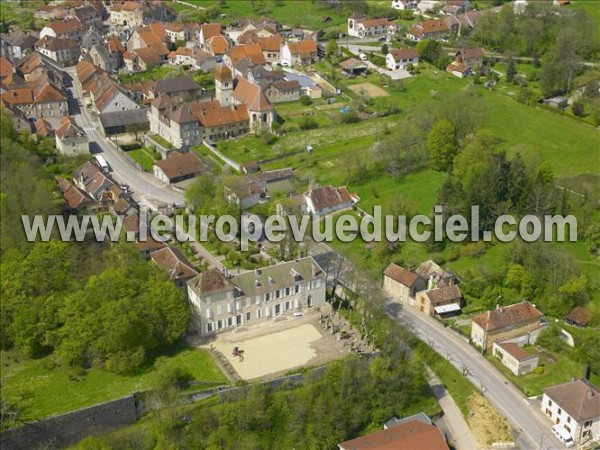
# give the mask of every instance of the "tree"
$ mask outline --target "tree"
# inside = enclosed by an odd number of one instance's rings
[[[515,76],[517,72],[517,67],[516,63],[513,58],[510,58],[508,62],[506,77],[507,82],[512,83],[514,82]]]
[[[389,49],[387,44],[385,42],[381,47],[381,51],[384,56],[388,54]]]
[[[422,40],[417,44],[416,48],[421,58],[431,63],[436,63],[442,55],[442,48],[441,43],[435,40]]]
[[[299,98],[301,105],[306,106],[308,106],[312,104],[312,101],[309,95],[303,95]]]
[[[440,108],[440,117],[447,120],[452,124],[454,131],[454,144],[457,148],[462,140],[468,135],[477,131],[485,119],[486,113],[486,108],[481,98],[470,92],[461,92],[452,95],[445,99]]]
[[[338,45],[336,40],[334,39],[330,39],[327,43],[325,48],[325,52],[327,57],[330,58],[337,53],[338,49]]]
[[[428,160],[430,167],[436,170],[443,171],[447,170],[451,164],[456,152],[456,147],[454,143],[454,139],[455,129],[450,121],[443,119],[436,122],[430,132],[427,139]]]
[[[488,168],[493,159],[493,156],[499,144],[499,140],[489,130],[480,130],[476,135],[466,139],[466,146],[455,156],[453,164],[453,172],[462,182],[463,186],[468,190],[474,178]]]

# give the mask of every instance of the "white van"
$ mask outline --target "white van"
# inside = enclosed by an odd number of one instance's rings
[[[101,170],[105,172],[109,172],[110,170],[109,166],[105,159],[102,155],[95,155],[94,158],[97,164],[100,168]]]
[[[551,428],[554,434],[563,444],[566,448],[569,448],[574,447],[574,442],[571,436],[563,426],[559,425],[555,425]]]

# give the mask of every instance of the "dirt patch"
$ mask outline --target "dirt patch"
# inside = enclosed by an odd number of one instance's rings
[[[362,92],[366,93],[370,97],[384,97],[389,96],[389,93],[383,89],[369,82],[365,82],[367,83],[362,83],[349,86],[349,89],[356,93],[360,93]]]
[[[296,317],[289,315],[280,316],[272,321],[246,328],[241,328],[235,331],[219,334],[213,342],[206,346],[217,350],[225,357],[241,378],[247,380],[268,377],[270,378],[296,368],[304,366],[316,366],[341,357],[348,354],[348,349],[332,335],[323,328],[319,321],[320,312],[312,311],[301,317]],[[235,346],[244,351],[242,359],[233,355],[232,350]]]
[[[513,438],[510,427],[505,418],[498,413],[480,393],[474,393],[467,400],[467,404],[470,412],[467,420],[469,426],[473,432],[481,446],[490,446],[495,443],[503,443],[512,442]]]

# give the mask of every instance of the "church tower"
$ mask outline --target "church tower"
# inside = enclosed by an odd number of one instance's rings
[[[222,107],[228,107],[232,105],[233,83],[233,78],[231,70],[222,62],[215,67],[215,76],[216,98],[220,103]]]

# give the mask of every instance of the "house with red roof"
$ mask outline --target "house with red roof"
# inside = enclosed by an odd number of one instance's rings
[[[367,18],[359,14],[354,13],[348,20],[347,34],[350,36],[360,38],[369,38],[388,35],[391,36],[395,34],[397,30],[397,26],[386,18]]]
[[[83,24],[77,19],[70,19],[66,20],[56,20],[46,25],[40,32],[40,39],[46,37],[66,39],[70,39],[75,41],[80,42],[83,36],[84,30]]]
[[[354,205],[359,202],[360,198],[356,193],[350,193],[345,186],[340,187],[326,186],[312,188],[303,194],[305,199],[307,213],[319,216],[323,216],[342,209],[350,208]]]
[[[289,66],[311,64],[317,61],[318,57],[317,48],[317,42],[312,39],[308,38],[300,41],[288,41],[281,47],[281,60],[287,62]]]
[[[544,319],[543,315],[534,305],[527,301],[522,302],[507,306],[502,306],[498,305],[495,309],[485,312],[472,318],[471,342],[475,345],[487,351],[492,349],[494,342],[510,341],[522,344],[534,344],[541,331],[547,324]]]

